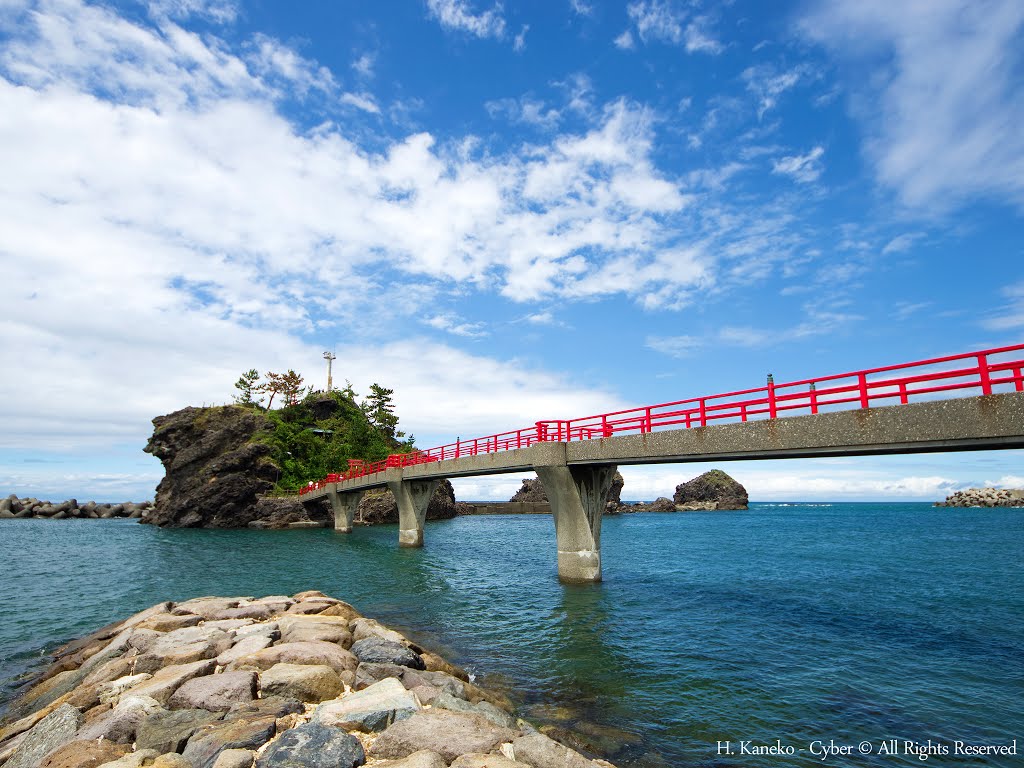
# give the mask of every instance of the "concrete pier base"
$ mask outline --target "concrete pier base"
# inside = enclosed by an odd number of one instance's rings
[[[559,580],[569,583],[585,583],[601,581],[600,531],[604,507],[616,470],[615,465],[590,465],[574,466],[554,465],[534,467],[548,494],[556,529]]]
[[[363,495],[362,491],[339,493],[334,488],[328,488],[327,493],[334,515],[334,531],[345,533],[351,533],[353,529],[353,520],[354,514]]]
[[[400,481],[388,480],[387,485],[395,497],[399,512],[399,547],[422,547],[424,539],[423,533],[427,507],[441,479]]]

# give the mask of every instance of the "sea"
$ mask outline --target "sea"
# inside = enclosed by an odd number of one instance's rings
[[[480,683],[511,692],[520,714],[539,725],[575,731],[621,768],[708,766],[1024,766],[1024,509],[969,509],[888,503],[753,503],[748,511],[631,514],[604,518],[602,535],[603,583],[567,586],[557,581],[554,522],[542,515],[464,517],[427,523],[424,549],[399,549],[396,526],[360,528],[348,536],[329,530],[162,530],[127,520],[0,520],[0,701],[8,701],[58,644],[158,602],[207,595],[270,595],[316,589],[344,600],[468,669]]]

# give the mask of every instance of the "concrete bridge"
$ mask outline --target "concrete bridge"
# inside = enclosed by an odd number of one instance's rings
[[[348,472],[312,483],[299,497],[305,503],[327,498],[333,507],[336,531],[351,532],[354,511],[366,489],[385,487],[393,492],[399,508],[399,546],[422,547],[426,507],[441,479],[507,473],[536,472],[547,492],[555,522],[559,578],[570,583],[601,580],[600,534],[603,510],[615,471],[622,465],[1024,448],[1024,345],[993,350],[777,385],[770,375],[766,387],[565,421],[539,422],[533,427],[392,457],[368,466],[357,462]],[[897,404],[875,405],[879,400]]]

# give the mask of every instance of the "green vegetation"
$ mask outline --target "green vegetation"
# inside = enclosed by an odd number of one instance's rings
[[[382,460],[389,455],[413,450],[413,436],[403,441],[404,433],[397,430],[398,420],[391,397],[394,391],[374,383],[370,394],[360,405],[356,401],[356,394],[347,382],[344,390],[302,394],[302,378],[290,370],[285,374],[266,373],[267,383],[258,384],[258,372],[251,370],[243,375],[235,385],[241,391],[235,402],[267,418],[268,426],[254,439],[271,447],[269,459],[280,469],[277,490],[294,491],[315,479],[348,470],[348,459],[360,459],[370,462]],[[266,409],[252,395],[257,392],[269,393],[271,397]],[[286,404],[275,411],[268,408],[278,392]]]

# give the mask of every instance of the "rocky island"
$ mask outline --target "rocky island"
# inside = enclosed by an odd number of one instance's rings
[[[5,768],[350,768],[365,765],[380,768],[614,768],[610,762],[572,750],[516,716],[508,696],[477,686],[466,672],[374,620],[360,615],[351,605],[315,590],[289,596],[197,598],[178,603],[164,602],[68,644],[56,651],[53,662],[11,706],[0,726],[0,764]]]

